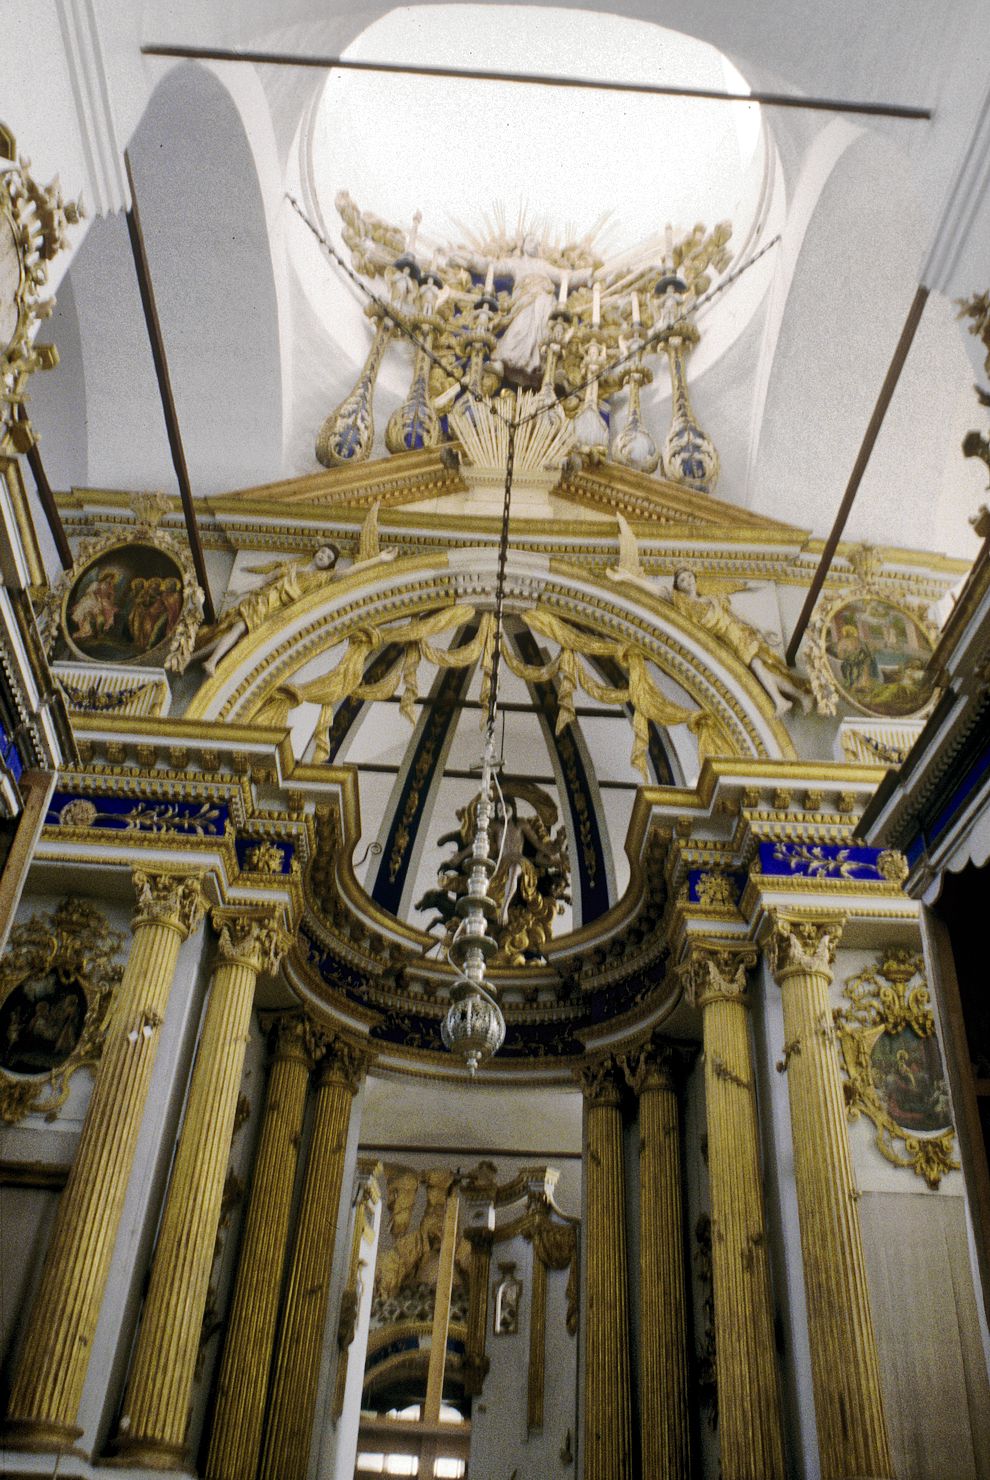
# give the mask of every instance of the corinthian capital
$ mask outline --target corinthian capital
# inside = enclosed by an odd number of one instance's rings
[[[198,873],[163,870],[147,871],[136,867],[131,874],[136,896],[136,908],[132,923],[134,928],[148,924],[162,924],[177,931],[183,939],[187,938],[198,925],[203,916],[207,902],[202,889],[203,875]]]
[[[356,1093],[371,1063],[372,1055],[365,1049],[330,1031],[314,1028],[314,1037],[319,1041],[318,1084],[337,1084],[347,1088],[352,1095]]]
[[[623,1074],[621,1062],[613,1056],[604,1055],[591,1060],[574,1071],[585,1099],[592,1106],[618,1106],[621,1101]]]
[[[771,913],[771,930],[765,941],[765,948],[772,973],[779,985],[794,975],[823,975],[829,978],[844,923],[842,916],[823,918],[807,917],[785,914],[774,909]]]
[[[240,908],[235,907],[214,908],[211,914],[212,923],[218,934],[218,958],[221,963],[246,966],[256,974],[272,974],[277,968],[282,956],[291,944],[291,937],[282,925],[281,910],[274,909]]]
[[[667,1039],[657,1032],[622,1057],[622,1065],[626,1080],[635,1095],[639,1096],[648,1091],[660,1089],[675,1092],[689,1070],[697,1051],[696,1045]]]
[[[268,1037],[273,1061],[297,1059],[306,1065],[307,1071],[312,1070],[323,1046],[323,1036],[306,1013],[300,1010],[259,1012],[259,1023],[262,1030]]]
[[[678,969],[686,997],[691,1006],[702,1008],[715,1001],[733,1001],[747,1006],[747,990],[746,973],[756,964],[757,952],[752,945],[720,942],[692,941],[689,945],[687,958]]]

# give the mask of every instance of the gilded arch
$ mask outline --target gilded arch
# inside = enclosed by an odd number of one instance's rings
[[[247,636],[222,663],[215,677],[203,685],[188,709],[188,717],[246,723],[263,716],[266,723],[284,723],[292,706],[286,690],[321,673],[318,659],[365,633],[376,634],[368,652],[406,625],[447,609],[489,611],[492,605],[490,570],[495,554],[489,549],[437,553],[400,559],[388,567],[329,579]],[[789,759],[796,753],[759,682],[732,652],[662,598],[610,582],[567,563],[509,553],[506,594],[509,610],[525,615],[539,607],[573,626],[637,654],[680,688],[700,714],[691,724],[703,756],[718,753],[754,758]]]

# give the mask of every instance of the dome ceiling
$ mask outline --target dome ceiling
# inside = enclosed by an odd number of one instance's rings
[[[339,71],[330,73],[298,138],[299,188],[312,220],[346,255],[334,196],[346,189],[361,206],[415,237],[420,258],[497,233],[510,236],[527,231],[555,246],[592,236],[595,254],[618,274],[624,261],[645,251],[662,261],[668,223],[676,241],[699,221],[709,228],[724,220],[731,224],[734,266],[751,258],[783,217],[774,144],[758,104],[613,93],[600,94],[469,80]],[[443,5],[396,10],[367,28],[346,51],[347,58],[413,66],[482,66],[487,69],[572,74],[746,93],[748,85],[733,65],[710,45],[647,22],[550,8],[535,14],[523,6]],[[353,358],[363,338],[355,289],[331,264],[314,264],[311,242],[292,234],[300,287],[323,322],[334,326],[342,355]],[[703,338],[694,369],[700,375],[745,328],[770,283],[771,265],[764,262],[715,309],[702,314]],[[405,390],[406,358],[397,354],[387,359],[379,383],[398,396]],[[670,399],[662,375],[651,400]]]

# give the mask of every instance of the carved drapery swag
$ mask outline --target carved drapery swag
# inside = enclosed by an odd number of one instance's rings
[[[453,604],[399,626],[362,626],[351,634],[343,656],[331,673],[302,685],[282,684],[264,701],[253,716],[255,723],[286,724],[290,710],[305,702],[317,704],[321,710],[314,734],[314,760],[323,762],[329,754],[328,735],[335,705],[349,698],[376,703],[400,694],[400,711],[411,723],[415,723],[419,664],[424,661],[442,670],[482,663],[481,715],[486,713],[495,643],[494,614],[482,613],[475,636],[454,648],[437,647],[433,640],[452,628],[464,626],[476,616],[474,606]],[[557,643],[561,650],[544,664],[528,664],[520,660],[503,640],[500,651],[508,667],[527,684],[557,681],[558,713],[556,727],[558,733],[576,719],[575,694],[578,686],[597,703],[631,707],[633,714],[632,765],[648,780],[649,725],[700,724],[701,712],[680,706],[665,697],[649,673],[647,655],[628,642],[590,635],[543,606],[538,606],[522,614],[522,619],[535,636]],[[584,657],[612,659],[629,675],[626,686],[612,686],[593,678]],[[363,678],[369,658],[376,652],[395,645],[404,649],[384,676],[371,683]]]
[[[510,669],[528,684],[558,679],[558,715],[556,727],[558,733],[575,719],[575,690],[579,685],[596,703],[632,707],[634,737],[631,760],[644,779],[648,779],[647,759],[650,722],[665,726],[690,722],[698,712],[675,704],[664,696],[649,675],[645,654],[630,644],[613,639],[595,637],[576,627],[545,607],[538,606],[523,614],[523,620],[534,634],[557,643],[561,651],[544,665],[524,664],[503,647],[503,654]],[[594,679],[581,657],[601,657],[613,659],[628,675],[627,686],[612,686]]]
[[[284,724],[291,709],[305,702],[319,704],[321,709],[314,736],[314,758],[318,763],[329,755],[328,736],[335,705],[349,698],[378,703],[394,696],[401,688],[400,711],[410,723],[415,723],[419,665],[423,660],[443,669],[466,667],[482,660],[486,681],[482,699],[482,713],[487,702],[487,677],[491,668],[491,655],[494,638],[494,621],[489,613],[484,616],[473,639],[455,648],[439,648],[430,640],[453,627],[462,627],[474,618],[474,607],[456,603],[397,627],[362,626],[350,635],[345,653],[331,673],[303,685],[282,685],[267,699],[253,717],[256,723]],[[363,674],[372,653],[395,645],[405,649],[382,679],[365,683]]]

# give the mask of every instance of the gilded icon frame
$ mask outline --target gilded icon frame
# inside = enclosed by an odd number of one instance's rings
[[[0,1121],[16,1123],[33,1113],[54,1121],[68,1097],[71,1078],[80,1067],[94,1067],[101,1054],[112,1000],[124,969],[117,959],[124,937],[111,927],[102,913],[88,901],[70,898],[63,901],[52,914],[36,914],[13,927],[7,948],[0,960],[0,1022],[4,1031],[0,1069]],[[23,1063],[28,1052],[39,1059],[37,1069],[9,1068],[7,1062],[21,1039],[15,1063]],[[42,1045],[51,1042],[50,1062],[43,1062]],[[73,1006],[72,1015],[56,1016],[65,1005]],[[35,1022],[25,1016],[33,1005]]]
[[[803,648],[819,713],[836,714],[840,701],[851,711],[876,719],[904,719],[926,714],[934,703],[936,684],[930,661],[938,641],[938,631],[928,617],[928,608],[901,595],[890,582],[880,583],[881,557],[877,550],[862,548],[851,557],[857,579],[820,602]]]
[[[138,516],[134,527],[82,541],[72,567],[52,584],[39,615],[39,627],[50,659],[61,645],[75,662],[97,665],[111,662],[124,667],[158,666],[180,674],[190,662],[196,637],[203,620],[203,596],[188,549],[158,525],[171,506],[167,495],[136,496],[131,502]],[[118,586],[127,583],[118,596],[122,604],[138,581],[147,589],[156,581],[161,589],[166,581],[179,590],[157,590],[153,595],[162,608],[158,619],[165,624],[154,644],[143,649],[135,636],[129,653],[125,642],[117,655],[88,650],[81,645],[79,623],[72,632],[70,604],[78,608],[87,598],[95,609],[100,605],[92,597],[101,572],[113,573],[113,591],[106,600],[113,603],[113,620],[125,617],[125,607],[117,605]],[[147,557],[148,573],[143,577],[136,566],[141,552]],[[131,610],[138,604],[135,590]]]
[[[955,1139],[944,1069],[922,957],[900,947],[882,951],[876,962],[845,982],[843,993],[846,1002],[833,1013],[845,1078],[844,1091],[850,1121],[865,1115],[874,1125],[876,1147],[892,1165],[911,1168],[934,1192],[948,1171],[960,1169],[953,1153]],[[906,1097],[899,1106],[898,1095]]]

